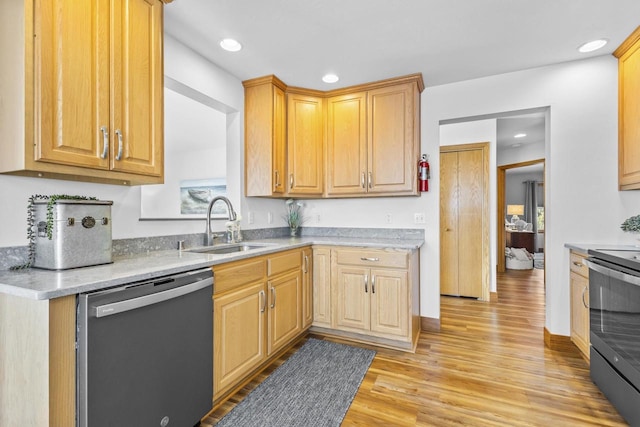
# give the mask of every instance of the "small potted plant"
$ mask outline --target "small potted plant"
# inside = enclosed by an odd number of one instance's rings
[[[288,225],[290,229],[290,236],[293,237],[297,236],[299,229],[303,222],[303,218],[301,212],[301,208],[303,207],[303,203],[296,201],[292,199],[288,199],[285,203],[286,207],[286,214],[283,216]]]
[[[623,231],[627,232],[636,233],[636,236],[640,231],[640,215],[636,215],[626,219],[621,225],[620,227]]]

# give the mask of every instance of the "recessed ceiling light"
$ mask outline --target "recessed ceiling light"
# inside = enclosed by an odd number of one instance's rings
[[[335,74],[331,74],[331,73],[323,76],[322,79],[325,83],[336,83],[339,79],[339,77]]]
[[[606,39],[598,39],[585,43],[578,47],[578,51],[582,53],[588,53],[596,50],[601,48],[607,44],[608,40]]]
[[[527,134],[525,133],[519,133],[514,135],[514,138],[522,138],[527,136]]]
[[[220,46],[224,49],[231,52],[236,52],[242,49],[242,45],[237,41],[233,39],[227,38],[225,39],[224,39],[220,42]]]
[[[522,144],[519,143],[515,143],[511,145],[512,148],[516,148],[521,146]]]

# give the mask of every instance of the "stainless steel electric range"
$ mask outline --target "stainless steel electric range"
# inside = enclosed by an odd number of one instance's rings
[[[589,268],[589,302],[591,347],[590,352],[590,371],[592,379],[630,425],[640,425],[640,248],[633,250],[590,250],[586,263]]]

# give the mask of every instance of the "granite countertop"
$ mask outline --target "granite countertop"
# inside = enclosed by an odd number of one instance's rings
[[[633,250],[640,251],[640,247],[632,245],[624,244],[608,244],[586,243],[565,243],[564,247],[579,252],[587,256],[589,249],[597,250],[595,249],[608,250]]]
[[[246,245],[252,242],[265,245],[249,251],[214,255],[188,251],[196,248],[188,248],[183,251],[173,250],[157,251],[117,258],[110,264],[59,271],[52,271],[34,268],[20,271],[0,271],[0,292],[16,296],[39,300],[45,300],[85,292],[93,291],[196,269],[210,267],[214,265],[305,246],[313,244],[339,246],[403,249],[414,250],[419,248],[424,244],[424,240],[366,238],[317,237],[301,237],[297,238],[278,238],[247,241]]]

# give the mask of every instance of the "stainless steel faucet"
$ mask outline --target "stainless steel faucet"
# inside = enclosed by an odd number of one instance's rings
[[[216,202],[220,200],[224,202],[227,206],[228,210],[228,219],[231,221],[236,221],[237,217],[236,213],[229,199],[223,196],[216,196],[210,202],[207,210],[207,214],[205,234],[205,246],[209,246],[213,245],[214,238],[211,231],[211,215],[213,206]]]

